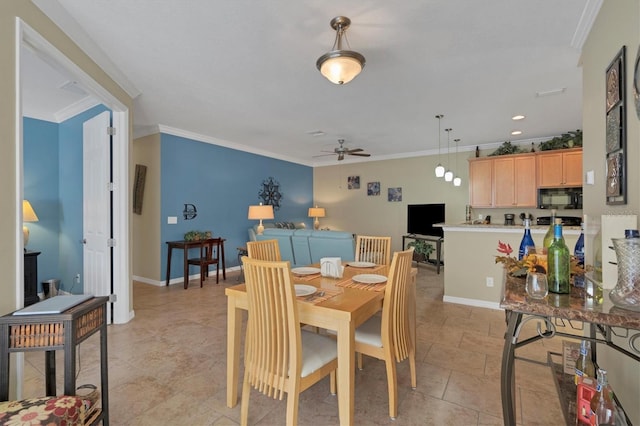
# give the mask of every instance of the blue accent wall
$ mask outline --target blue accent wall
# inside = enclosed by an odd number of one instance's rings
[[[212,231],[213,235],[225,238],[226,263],[227,267],[238,265],[236,247],[245,246],[248,236],[247,229],[258,222],[247,220],[248,206],[258,204],[261,200],[258,195],[264,181],[270,177],[279,182],[283,196],[280,209],[274,211],[275,221],[305,222],[309,228],[313,224],[306,214],[313,201],[313,168],[168,134],[161,134],[161,216],[162,266],[161,277],[165,275],[167,250],[165,241],[182,240],[185,233],[191,230]],[[182,277],[182,252],[174,250],[171,268],[171,278]],[[197,217],[191,220],[185,220],[182,213],[185,204],[194,204],[197,209]],[[168,216],[177,216],[178,224],[167,225]],[[189,273],[198,273],[196,268]]]
[[[83,134],[83,122],[108,109],[100,104],[59,124],[25,117],[23,125],[24,197],[29,200],[39,218],[38,222],[26,224],[30,230],[29,250],[41,251],[38,261],[38,291],[42,291],[40,282],[53,278],[61,280],[60,289],[80,295],[83,291],[82,279],[80,284],[75,284],[75,277],[78,273],[83,277],[83,199],[83,152],[82,148]]]

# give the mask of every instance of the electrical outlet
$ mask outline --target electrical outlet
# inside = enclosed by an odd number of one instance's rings
[[[76,284],[80,284],[80,274],[78,273],[75,278]]]
[[[486,277],[486,286],[489,287],[493,287],[494,285],[494,278],[492,277]]]

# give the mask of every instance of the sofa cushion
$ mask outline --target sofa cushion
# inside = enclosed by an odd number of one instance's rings
[[[311,255],[309,245],[309,238],[313,232],[312,230],[302,229],[295,230],[291,239],[294,253],[294,256],[296,260],[296,265],[301,266],[312,264]]]
[[[265,229],[262,235],[256,235],[256,240],[259,241],[273,239],[278,240],[278,243],[282,260],[291,262],[291,265],[297,265],[293,250],[291,238],[293,234],[294,230],[273,228]]]
[[[337,231],[314,231],[309,239],[309,243],[312,263],[318,263],[322,257],[339,257],[344,261],[353,261],[355,258],[355,241],[352,233]]]

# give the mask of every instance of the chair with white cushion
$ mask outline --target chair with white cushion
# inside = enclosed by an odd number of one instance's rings
[[[385,361],[387,376],[389,400],[389,414],[392,419],[396,419],[398,402],[397,391],[396,362],[400,362],[408,358],[409,362],[412,388],[416,389],[415,334],[410,316],[415,314],[415,293],[412,287],[411,270],[413,247],[408,250],[394,253],[386,286],[382,312],[381,316],[375,315],[360,326],[355,330],[355,350],[358,355],[358,367],[362,370],[362,354],[374,357]]]
[[[282,400],[285,393],[287,394],[286,425],[297,425],[299,394],[329,374],[332,395],[336,393],[337,346],[336,341],[326,336],[301,330],[299,322],[298,307],[289,262],[265,261],[243,257],[248,303],[248,317],[244,359],[245,369],[242,393],[241,410],[241,425],[247,425],[249,413],[249,400],[252,387],[273,398]]]

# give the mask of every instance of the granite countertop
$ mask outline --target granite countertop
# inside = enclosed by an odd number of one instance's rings
[[[505,225],[502,223],[494,223],[488,224],[463,222],[465,223],[444,223],[433,225],[442,227],[446,230],[456,228],[460,230],[480,230],[497,229],[507,231],[515,231],[519,233],[523,232],[524,226],[520,224],[512,225]],[[532,232],[539,233],[542,231],[546,232],[550,227],[547,225],[531,225],[530,228]],[[569,234],[574,234],[576,230],[579,235],[581,230],[581,226],[563,226],[563,231],[570,231]]]
[[[551,293],[544,299],[540,300],[532,299],[526,294],[524,278],[517,278],[507,275],[503,299],[499,306],[504,309],[527,314],[538,315],[586,322],[630,329],[640,330],[640,313],[615,306],[609,299],[609,290],[604,288],[602,301],[598,303],[595,299],[589,296],[583,288],[571,286],[571,293],[562,295]]]

